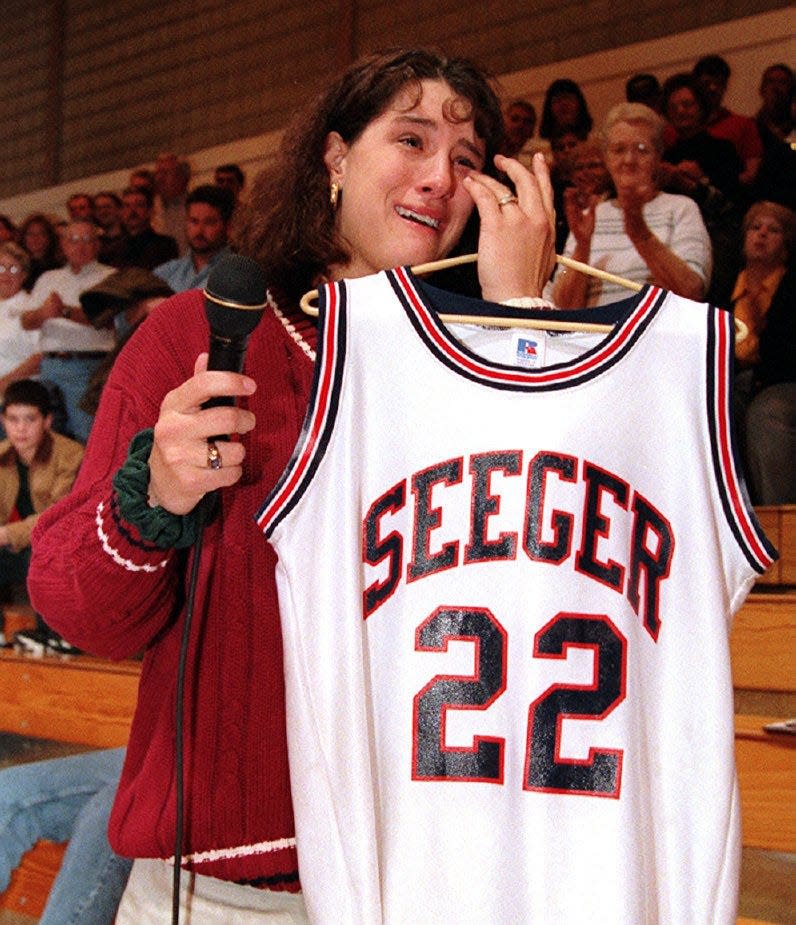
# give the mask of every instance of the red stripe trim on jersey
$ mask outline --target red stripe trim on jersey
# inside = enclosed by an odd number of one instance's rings
[[[732,372],[731,364],[734,342],[734,326],[732,316],[728,312],[716,310],[711,314],[716,337],[715,364],[715,402],[714,411],[716,426],[716,435],[720,459],[719,474],[725,489],[735,521],[750,552],[759,564],[762,572],[775,560],[764,542],[764,535],[750,513],[745,499],[733,449],[729,385]]]
[[[517,370],[489,365],[471,354],[465,353],[447,333],[415,287],[410,274],[405,267],[399,267],[392,272],[427,337],[445,357],[465,371],[488,381],[515,384],[547,385],[566,381],[592,372],[621,350],[632,337],[651,309],[662,296],[662,290],[651,286],[626,321],[613,332],[607,335],[607,339],[597,351],[571,363],[552,370]]]
[[[330,283],[325,286],[325,317],[317,359],[319,366],[314,394],[310,401],[310,417],[302,429],[302,442],[290,462],[281,482],[277,485],[272,496],[268,498],[256,519],[257,524],[267,533],[282,510],[291,500],[313,459],[325,426],[331,402],[338,349],[338,318],[340,306],[340,297],[337,283]]]

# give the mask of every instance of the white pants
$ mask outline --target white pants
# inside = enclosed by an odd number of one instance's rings
[[[262,890],[184,871],[181,875],[180,904],[180,925],[282,925],[309,925],[302,894]],[[153,859],[136,859],[116,916],[116,925],[167,925],[171,922],[173,866],[164,861]]]

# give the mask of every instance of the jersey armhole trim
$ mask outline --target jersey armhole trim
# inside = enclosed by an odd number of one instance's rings
[[[268,539],[275,528],[296,505],[308,486],[324,455],[330,439],[339,404],[341,382],[345,356],[346,332],[346,291],[343,283],[330,283],[321,288],[319,295],[319,331],[316,361],[308,406],[300,435],[291,457],[282,474],[255,517],[256,522]]]
[[[734,327],[732,314],[722,309],[711,307],[708,313],[707,360],[707,412],[714,475],[726,520],[742,552],[752,568],[761,575],[778,557],[778,553],[766,537],[754,513],[742,476],[741,463],[732,423],[732,402],[731,385],[734,345]]]

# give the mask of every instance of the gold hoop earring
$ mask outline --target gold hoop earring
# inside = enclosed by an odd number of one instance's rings
[[[330,203],[333,209],[336,209],[337,207],[340,191],[340,187],[337,181],[332,181],[330,188]]]

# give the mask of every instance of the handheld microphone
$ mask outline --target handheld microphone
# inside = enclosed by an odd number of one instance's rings
[[[208,369],[225,371],[242,372],[245,354],[250,336],[259,322],[266,306],[266,280],[262,269],[253,259],[237,254],[229,254],[219,259],[210,274],[205,290],[205,310],[210,328],[210,337]],[[233,396],[218,396],[208,400],[202,407],[213,407],[223,405],[233,405],[235,400]]]

